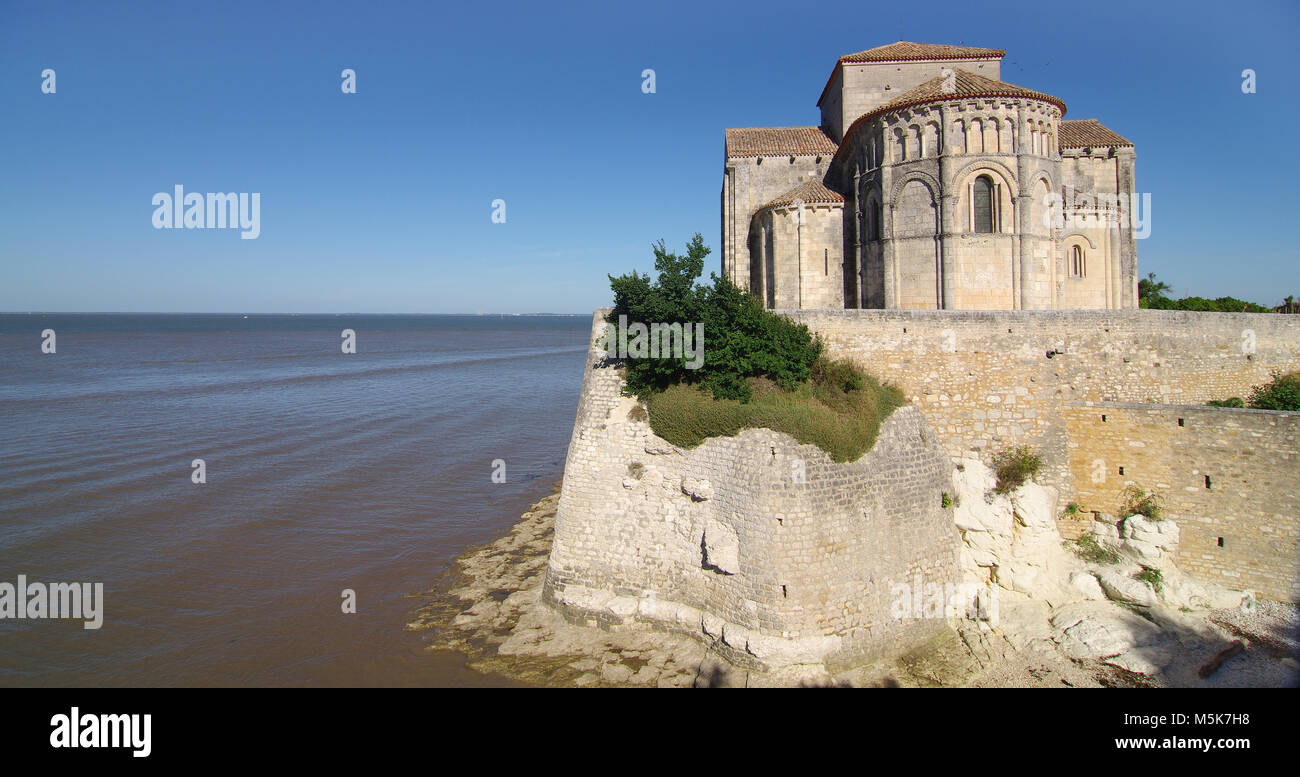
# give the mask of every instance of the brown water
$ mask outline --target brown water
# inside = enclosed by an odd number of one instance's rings
[[[89,686],[464,685],[497,683],[465,669],[460,658],[424,651],[427,635],[403,630],[432,582],[466,547],[496,538],[559,478],[575,412],[590,317],[329,316],[0,315],[0,581],[103,582],[104,625],[87,631],[78,620],[0,619],[0,685],[84,685]],[[342,355],[340,332],[355,329],[359,353]],[[56,330],[57,354],[41,354],[41,330]],[[191,483],[191,460],[205,459],[207,483]],[[342,589],[356,591],[357,614],[341,612]],[[491,482],[495,459],[505,460],[506,483]]]

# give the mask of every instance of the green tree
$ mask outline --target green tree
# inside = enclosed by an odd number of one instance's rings
[[[629,324],[703,324],[704,338],[703,363],[696,369],[687,369],[687,358],[628,357],[625,361],[628,390],[640,397],[678,383],[694,383],[712,392],[715,398],[748,401],[752,392],[746,378],[767,377],[788,391],[809,379],[812,364],[821,355],[822,343],[804,326],[765,310],[757,299],[713,273],[709,285],[697,283],[709,251],[698,232],[688,243],[685,255],[672,254],[662,240],[653,246],[657,279],[634,272],[619,277],[609,276],[615,304],[607,320],[616,326],[623,315]]]
[[[1141,308],[1156,307],[1150,303],[1156,298],[1167,299],[1163,292],[1173,290],[1169,284],[1158,280],[1155,273],[1149,273],[1146,279],[1139,279],[1138,290],[1139,303]]]

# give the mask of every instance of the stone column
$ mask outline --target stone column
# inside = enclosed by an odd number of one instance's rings
[[[1116,149],[1117,165],[1117,192],[1127,195],[1127,203],[1124,215],[1126,219],[1125,227],[1120,232],[1120,276],[1119,281],[1121,289],[1119,308],[1138,308],[1137,283],[1138,278],[1136,240],[1133,227],[1132,215],[1136,213],[1135,168],[1135,151],[1131,148]],[[1149,219],[1151,214],[1143,213],[1143,219]]]
[[[950,139],[951,132],[950,119],[951,106],[946,103],[940,106],[940,127],[938,167],[939,192],[935,193],[939,210],[939,232],[937,249],[941,271],[941,308],[946,309],[958,309],[959,303],[957,296],[955,235],[959,230],[958,191],[956,182],[952,180],[954,164]]]

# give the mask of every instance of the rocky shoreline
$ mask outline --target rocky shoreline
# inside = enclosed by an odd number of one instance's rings
[[[1233,607],[1194,613],[1167,608],[1122,607],[1111,601],[1075,601],[1062,605],[1011,590],[1002,591],[999,624],[950,618],[952,628],[909,654],[832,675],[823,666],[795,666],[776,672],[759,672],[730,664],[704,641],[690,636],[647,629],[609,631],[571,624],[541,602],[541,586],[550,550],[560,489],[534,504],[503,538],[464,553],[428,594],[408,629],[429,632],[430,651],[452,651],[465,657],[468,668],[512,682],[549,687],[731,687],[792,686],[915,687],[1222,687],[1295,685],[1297,680],[1295,606],[1261,601],[1248,613]],[[1134,634],[1162,647],[1155,667],[1136,660],[1109,660],[1077,650],[1082,625],[1100,641]],[[1196,671],[1237,638],[1246,648],[1208,679],[1199,678]],[[1152,652],[1129,651],[1135,658]]]

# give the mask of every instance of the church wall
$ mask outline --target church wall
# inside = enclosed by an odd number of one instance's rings
[[[843,308],[843,279],[842,250],[843,208],[839,206],[810,204],[803,207],[803,223],[799,224],[799,209],[795,207],[775,208],[762,214],[758,220],[763,224],[770,224],[773,237],[774,261],[767,264],[775,270],[775,307]]]
[[[1063,307],[1105,308],[1136,306],[1136,241],[1128,235],[1132,219],[1125,212],[1115,215],[1112,211],[1098,206],[1098,195],[1132,194],[1125,182],[1132,181],[1133,155],[1116,150],[1101,148],[1092,150],[1068,149],[1062,152],[1062,185],[1065,193],[1066,227],[1062,236],[1077,234],[1086,236],[1092,242],[1088,252],[1087,271],[1092,277],[1083,282],[1069,280],[1068,265],[1069,249],[1062,245],[1063,266],[1067,271]]]
[[[930,185],[919,179],[905,180],[890,215],[890,239],[884,250],[892,252],[898,308],[931,310],[939,308],[938,235],[939,231],[937,201]]]
[[[749,235],[751,218],[759,208],[809,179],[821,180],[830,164],[830,156],[808,156],[787,156],[728,159],[723,191],[723,251],[722,264],[724,276],[742,288],[749,289],[751,274]]]
[[[1096,226],[1064,230],[1061,247],[1061,296],[1059,305],[1060,309],[1097,309],[1106,307],[1109,284],[1114,282],[1110,257],[1112,249],[1109,231]],[[1084,273],[1082,277],[1072,275],[1072,248],[1077,245],[1084,251]]]
[[[1012,259],[1016,241],[1009,235],[963,233],[952,241],[955,284],[953,309],[970,310],[1010,310],[1019,306],[1014,292],[1016,284],[1014,276]]]

